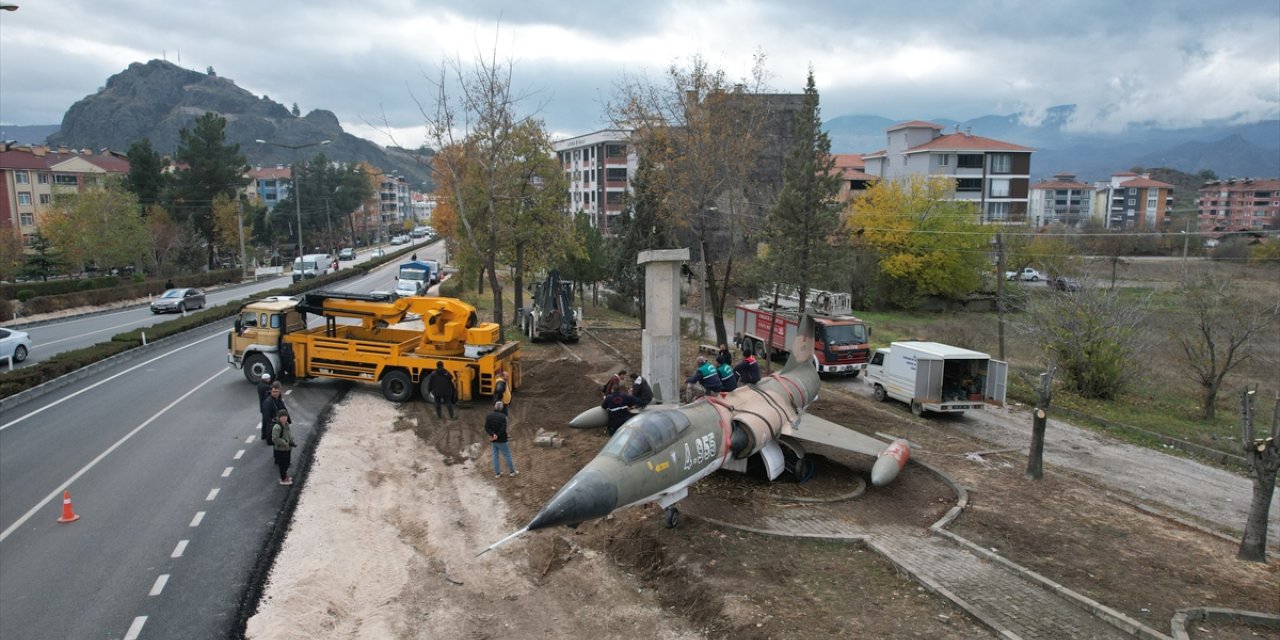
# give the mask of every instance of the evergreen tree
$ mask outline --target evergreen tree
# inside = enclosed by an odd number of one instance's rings
[[[178,162],[183,168],[176,174],[175,189],[175,204],[178,222],[188,224],[206,245],[207,266],[213,269],[215,242],[213,204],[216,195],[223,194],[233,198],[238,187],[244,183],[244,175],[248,168],[238,144],[225,145],[226,120],[214,113],[208,112],[195,121],[194,129],[183,128],[180,132],[180,144],[177,155]]]
[[[166,179],[163,171],[165,164],[159,153],[154,150],[148,137],[130,145],[127,155],[130,166],[126,183],[128,190],[135,194],[140,205],[144,208],[159,202],[166,188]]]
[[[822,129],[818,93],[811,69],[804,92],[803,107],[797,111],[795,127],[795,144],[785,159],[783,185],[776,204],[769,214],[767,222],[769,245],[766,262],[776,281],[785,286],[794,286],[803,302],[812,283],[827,266],[833,254],[832,242],[841,225],[835,198],[839,191],[839,178],[833,171],[834,159],[831,155],[828,135]]]
[[[49,276],[58,274],[62,272],[63,262],[58,252],[44,235],[37,231],[30,246],[33,252],[26,256],[23,272],[27,277],[36,278],[47,281]]]
[[[301,114],[300,108],[296,102],[293,102],[291,110],[291,114],[296,117],[299,117]]]

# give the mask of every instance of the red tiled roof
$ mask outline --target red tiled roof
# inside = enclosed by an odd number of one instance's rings
[[[860,169],[865,167],[862,154],[831,154],[834,161],[834,167],[837,169]]]
[[[862,154],[862,158],[864,161],[868,159],[879,158],[887,156],[887,149],[882,149],[871,153],[866,154]]]
[[[7,169],[26,169],[30,170],[47,169],[73,158],[80,158],[110,173],[127,173],[129,169],[128,160],[114,153],[92,154],[83,154],[72,150],[65,151],[49,150],[42,154],[33,153],[29,147],[21,147],[0,152],[0,168]]]
[[[1139,175],[1139,174],[1132,172],[1118,172],[1111,175],[1114,177],[1135,177]]]
[[[1280,179],[1263,179],[1246,181],[1237,179],[1234,183],[1230,183],[1223,181],[1204,185],[1198,190],[1202,192],[1239,191],[1253,191],[1257,190],[1270,191],[1280,191]]]
[[[941,130],[945,127],[934,123],[918,120],[913,120],[896,124],[887,129],[886,128],[886,133],[905,128],[928,128],[936,130]]]
[[[871,175],[859,170],[850,168],[844,169],[837,169],[841,179],[850,181],[855,180],[872,181],[879,180],[879,177]]]
[[[84,160],[100,168],[109,173],[128,173],[130,168],[129,162],[124,158],[119,157],[115,155],[94,155],[92,156],[82,156]]]
[[[962,133],[953,133],[937,137],[926,143],[908,149],[907,153],[911,153],[934,150],[958,150],[1031,152],[1035,149],[984,137]]]
[[[1173,189],[1174,185],[1146,178],[1138,177],[1120,183],[1121,186],[1126,188],[1135,187],[1162,188]]]
[[[248,177],[255,179],[291,179],[291,167],[254,167],[249,170]]]

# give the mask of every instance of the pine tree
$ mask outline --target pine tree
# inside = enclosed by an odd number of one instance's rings
[[[129,163],[126,186],[137,198],[140,205],[145,208],[160,201],[165,189],[166,181],[163,171],[164,162],[147,137],[130,145],[127,155]]]
[[[795,286],[802,301],[819,271],[825,268],[833,252],[832,242],[841,225],[834,197],[839,193],[839,177],[833,173],[834,159],[830,153],[830,140],[822,128],[818,94],[811,69],[804,92],[803,105],[798,111],[795,126],[795,145],[785,158],[783,186],[777,202],[767,220],[769,247],[766,261],[773,276],[781,285]]]
[[[235,192],[245,181],[244,175],[248,168],[238,144],[225,145],[226,120],[215,113],[208,112],[196,120],[193,130],[183,128],[180,132],[180,144],[177,155],[178,163],[184,167],[176,174],[175,189],[175,206],[178,220],[189,224],[207,245],[207,266],[213,269],[215,244],[213,206],[215,196],[222,193],[234,199]]]

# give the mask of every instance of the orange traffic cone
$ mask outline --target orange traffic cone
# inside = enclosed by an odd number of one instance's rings
[[[67,523],[77,521],[80,517],[73,510],[69,492],[64,490],[62,515],[57,521],[60,523]]]

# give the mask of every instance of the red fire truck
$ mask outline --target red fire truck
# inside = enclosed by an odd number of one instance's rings
[[[814,364],[819,373],[832,373],[856,376],[866,369],[870,354],[869,345],[870,328],[861,320],[851,314],[850,294],[809,289],[805,306],[806,312],[814,316],[815,336]],[[772,292],[763,294],[757,302],[738,304],[735,309],[735,339],[744,353],[749,350],[758,356],[763,356],[767,345],[777,354],[785,355],[799,324],[799,298],[795,290],[791,289],[774,296]]]

